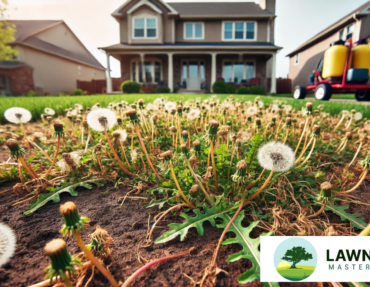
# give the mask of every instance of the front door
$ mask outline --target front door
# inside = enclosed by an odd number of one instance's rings
[[[204,62],[202,61],[194,61],[191,60],[187,61],[183,61],[182,77],[184,86],[188,90],[192,90],[194,91],[201,90],[202,82],[203,84],[205,79]]]

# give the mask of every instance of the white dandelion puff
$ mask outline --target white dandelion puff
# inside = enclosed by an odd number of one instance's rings
[[[138,158],[138,154],[136,150],[137,149],[133,149],[130,153],[131,159],[132,161],[136,161]]]
[[[238,137],[243,145],[245,143],[249,141],[250,141],[252,136],[251,133],[250,133],[246,131],[240,131],[238,134]]]
[[[154,105],[159,106],[163,104],[164,102],[163,103],[163,98],[156,98],[153,102]]]
[[[271,110],[278,111],[280,109],[278,104],[274,104],[276,103],[272,104],[271,108],[273,109]]]
[[[255,106],[250,106],[246,111],[246,115],[248,116],[252,116],[257,114],[258,110]]]
[[[0,223],[0,267],[7,263],[12,256],[14,255],[16,246],[16,237],[13,230],[9,227],[6,225],[2,223]]]
[[[90,112],[87,116],[87,122],[88,124],[93,130],[101,132],[105,130],[109,130],[117,124],[117,118],[115,114],[112,110],[105,108],[100,108]]]
[[[257,158],[260,165],[267,170],[273,170],[276,172],[284,172],[292,168],[295,162],[295,158],[294,151],[287,145],[280,142],[276,142],[272,141],[272,142],[267,143],[260,148],[258,152]]]
[[[80,110],[83,109],[83,105],[82,105],[78,103],[77,102],[74,106],[76,110]]]
[[[170,112],[172,111],[170,110],[176,109],[176,103],[174,102],[168,101],[170,102],[166,102],[165,107],[166,110]]]
[[[124,142],[127,138],[128,135],[127,134],[126,130],[117,130],[113,132],[114,136],[118,138],[116,139],[121,142]]]
[[[354,115],[354,119],[355,121],[359,121],[363,118],[362,113],[358,112],[357,111]]]
[[[18,107],[8,108],[4,113],[4,116],[6,119],[8,121],[15,124],[26,123],[30,121],[32,117],[31,113],[26,109]]]
[[[50,116],[51,116],[55,115],[55,111],[53,109],[49,108],[45,108],[44,111],[44,113]]]
[[[347,110],[342,110],[342,115],[346,117],[350,115],[350,112]]]
[[[158,105],[150,103],[148,103],[146,107],[147,110],[154,110],[152,111],[158,110]]]
[[[264,104],[262,101],[258,101],[257,103],[259,108],[263,108]]]
[[[201,113],[199,109],[191,109],[188,114],[188,116],[187,114],[188,119],[192,121],[196,119],[200,114]]]

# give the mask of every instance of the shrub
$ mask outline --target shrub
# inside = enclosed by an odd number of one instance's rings
[[[79,89],[75,89],[73,93],[73,95],[77,96],[82,95],[84,94],[83,90]]]
[[[225,94],[229,93],[228,86],[225,82],[221,80],[217,80],[212,86],[213,93],[221,94]]]
[[[126,81],[121,84],[121,91],[124,93],[129,93],[127,94],[134,93],[140,93],[140,84],[137,83],[133,81]]]
[[[236,92],[236,88],[235,84],[231,83],[228,83],[227,86],[227,93],[231,94],[235,94]]]
[[[36,92],[31,90],[29,91],[28,92],[25,96],[28,97],[38,97],[42,96],[40,95]]]
[[[170,93],[171,92],[169,88],[167,87],[160,87],[157,89],[157,93],[163,93],[161,94]]]
[[[252,86],[249,90],[249,93],[253,95],[265,95],[265,88],[263,87]]]
[[[245,95],[250,93],[249,89],[246,87],[240,87],[238,91],[238,94]]]

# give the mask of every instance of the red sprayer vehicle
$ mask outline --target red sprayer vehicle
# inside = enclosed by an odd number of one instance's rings
[[[321,100],[329,100],[332,94],[355,93],[356,100],[361,101],[370,101],[370,86],[369,82],[370,72],[370,45],[366,44],[359,44],[354,47],[350,38],[349,43],[347,47],[343,41],[339,41],[332,43],[330,48],[326,50],[324,57],[319,63],[311,78],[311,84],[306,87],[300,86],[295,87],[293,94],[295,99],[304,99],[307,93],[314,92],[316,99]]]

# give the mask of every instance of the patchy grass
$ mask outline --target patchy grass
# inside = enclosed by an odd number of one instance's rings
[[[355,95],[353,94],[336,94],[332,95],[331,99],[349,99],[353,100],[355,99]],[[291,94],[277,94],[273,96],[275,97],[292,98],[293,98],[293,95]],[[315,94],[308,94],[307,93],[306,98],[315,98],[314,95]]]
[[[24,107],[32,112],[33,120],[38,120],[46,107],[54,109],[58,115],[63,115],[65,109],[73,107],[75,103],[82,104],[85,108],[90,107],[96,103],[100,103],[102,107],[106,107],[111,102],[117,102],[123,100],[132,103],[142,98],[147,102],[151,102],[157,98],[161,97],[177,101],[182,97],[185,101],[198,98],[204,99],[209,98],[210,94],[129,94],[119,94],[115,95],[104,95],[82,96],[71,96],[55,97],[51,96],[45,97],[0,97],[0,124],[6,123],[3,114],[6,109],[12,107]],[[355,109],[360,112],[363,113],[364,117],[370,118],[370,106],[353,102],[329,102],[313,101],[313,106],[315,110],[318,105],[324,105],[326,111],[333,115],[339,114],[343,110],[348,110]],[[260,96],[261,100],[266,104],[273,103],[274,100],[279,100],[286,104],[292,105],[295,108],[300,109],[305,106],[306,101],[290,99],[279,96]],[[246,101],[252,101],[255,99],[256,95],[234,95],[235,99]],[[222,95],[217,95],[221,101],[228,97],[230,94],[224,94]]]

